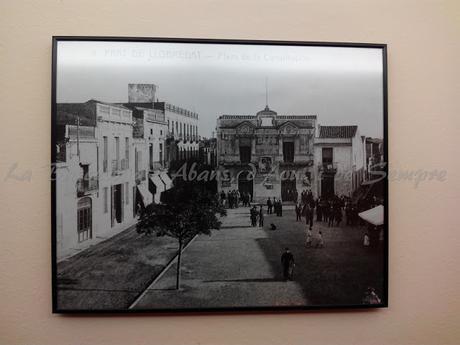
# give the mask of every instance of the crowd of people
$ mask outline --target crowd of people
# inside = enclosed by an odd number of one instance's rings
[[[315,247],[321,248],[324,247],[324,241],[320,230],[313,236],[312,231],[315,215],[316,221],[326,223],[328,227],[340,226],[345,218],[346,226],[365,225],[364,221],[359,218],[358,213],[371,208],[377,206],[379,202],[375,196],[360,200],[354,203],[351,197],[334,195],[328,198],[324,197],[315,198],[310,190],[303,190],[298,197],[295,207],[296,221],[302,222],[302,218],[305,218],[306,226],[306,239],[305,246],[312,247],[314,242]],[[250,223],[252,227],[263,227],[264,223],[264,212],[263,205],[251,205],[252,201],[252,195],[246,191],[241,193],[237,190],[231,190],[227,192],[222,191],[219,196],[220,201],[223,206],[229,208],[237,208],[241,205],[244,207],[250,207]],[[273,197],[266,200],[267,214],[276,214],[277,217],[283,217],[283,203],[281,199]],[[378,232],[370,229],[363,239],[363,245],[366,247],[371,247],[379,240],[374,238]],[[270,224],[270,229],[276,229],[275,224]]]
[[[220,193],[219,198],[222,205],[223,206],[229,208],[238,208],[241,203],[243,207],[249,207],[252,201],[252,195],[248,192],[243,192],[241,193],[237,190],[231,190],[226,193],[223,191]]]
[[[264,223],[264,217],[263,208],[261,205],[258,211],[256,204],[250,210],[250,217],[251,225],[252,227],[256,227],[258,225],[259,227],[263,227]]]
[[[277,217],[282,217],[283,207],[282,200],[280,199],[276,199],[274,196],[271,200],[271,198],[268,198],[266,202],[267,208],[267,214],[270,214],[275,213]]]
[[[359,218],[358,213],[376,206],[378,202],[375,197],[364,199],[354,203],[350,197],[342,195],[343,196],[334,195],[328,198],[324,197],[315,198],[310,190],[304,190],[297,198],[297,202],[295,206],[296,221],[302,221],[302,217],[305,217],[307,224],[312,227],[315,216],[317,222],[325,222],[328,227],[340,226],[344,218],[347,225],[352,226],[359,225],[363,225],[363,221]],[[235,189],[227,192],[222,191],[219,196],[221,204],[226,208],[251,207],[252,199],[252,195],[248,192],[240,192]],[[280,217],[283,215],[283,203],[281,199],[273,197],[267,199],[266,203],[267,209],[267,214],[275,214]],[[298,195],[297,190],[294,194]]]
[[[300,222],[302,217],[306,217],[307,224],[312,225],[314,216],[316,213],[316,221],[327,223],[328,227],[340,226],[345,216],[346,225],[354,226],[357,225],[364,225],[363,221],[359,218],[358,213],[376,206],[380,203],[378,201],[375,197],[361,200],[359,199],[355,204],[350,197],[342,195],[343,196],[334,195],[328,198],[320,197],[315,199],[310,191],[303,191],[301,194],[300,199],[296,205],[296,220]]]
[[[354,202],[350,197],[334,195],[330,197],[321,197],[315,198],[310,190],[304,190],[299,194],[295,193],[296,198],[290,193],[296,203],[295,207],[296,221],[302,222],[304,217],[306,223],[305,232],[305,247],[323,248],[325,244],[322,231],[318,229],[313,231],[314,220],[316,215],[316,221],[326,223],[328,227],[340,226],[345,218],[346,225],[352,226],[357,225],[362,225],[365,223],[359,218],[358,213],[377,205],[379,201],[374,197]],[[283,217],[283,201],[279,198],[272,197],[267,198],[265,205],[261,204],[252,204],[252,195],[246,191],[241,193],[237,190],[231,190],[227,192],[222,191],[219,196],[220,201],[223,206],[228,208],[249,207],[249,214],[251,227],[264,228],[264,208],[266,205],[266,215],[274,214],[278,217]],[[287,247],[281,258],[281,262],[283,270],[283,276],[286,281],[293,279],[294,263],[294,257]],[[365,233],[363,240],[363,246],[368,248],[373,246],[371,244],[379,241],[372,237],[379,232],[374,231],[370,231]],[[272,222],[269,226],[270,231],[278,229]],[[375,299],[370,291],[366,296],[368,300]]]

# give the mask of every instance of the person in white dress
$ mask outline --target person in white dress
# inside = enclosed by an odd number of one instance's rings
[[[311,229],[307,227],[306,230],[306,239],[305,246],[307,247],[311,247],[312,241],[312,231]]]
[[[363,242],[364,247],[369,247],[370,245],[370,238],[367,232],[366,234],[365,232]]]
[[[324,246],[324,242],[323,238],[322,233],[320,230],[318,233],[318,240],[317,247],[319,248],[323,248]]]

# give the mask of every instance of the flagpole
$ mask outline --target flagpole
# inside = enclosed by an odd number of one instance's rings
[[[79,159],[79,163],[81,161],[80,152],[80,145],[79,138],[80,122],[80,118],[81,117],[77,116],[77,122],[76,120],[77,124],[77,154]]]

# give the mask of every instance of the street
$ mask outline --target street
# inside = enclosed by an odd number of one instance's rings
[[[361,243],[365,229],[361,227],[327,227],[327,223],[315,222],[313,228],[313,238],[321,229],[325,244],[325,248],[315,248],[315,240],[312,248],[305,248],[304,222],[296,222],[293,207],[285,207],[282,218],[266,214],[264,228],[250,227],[249,208],[228,209],[228,215],[224,218],[221,230],[213,232],[211,236],[199,236],[183,251],[181,290],[175,290],[176,265],[171,265],[163,275],[145,291],[143,296],[131,307],[135,309],[176,308],[214,308],[246,306],[250,307],[295,306],[329,304],[360,304],[365,290],[369,286],[373,286],[379,295],[382,291],[383,282],[381,276],[382,259],[381,248],[377,249],[364,248]],[[296,264],[293,281],[283,281],[280,257],[285,247],[289,247],[294,256]],[[277,225],[277,230],[269,230],[270,223]]]

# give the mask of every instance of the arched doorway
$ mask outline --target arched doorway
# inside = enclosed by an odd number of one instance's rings
[[[77,209],[77,222],[78,242],[83,242],[92,238],[92,202],[90,197],[85,197],[78,200]]]
[[[286,170],[281,173],[281,197],[282,201],[284,201],[297,202],[298,194],[296,184],[296,176],[295,171]]]
[[[241,196],[244,193],[249,193],[251,202],[253,199],[253,173],[250,171],[243,171],[239,173],[238,178],[238,190]]]

